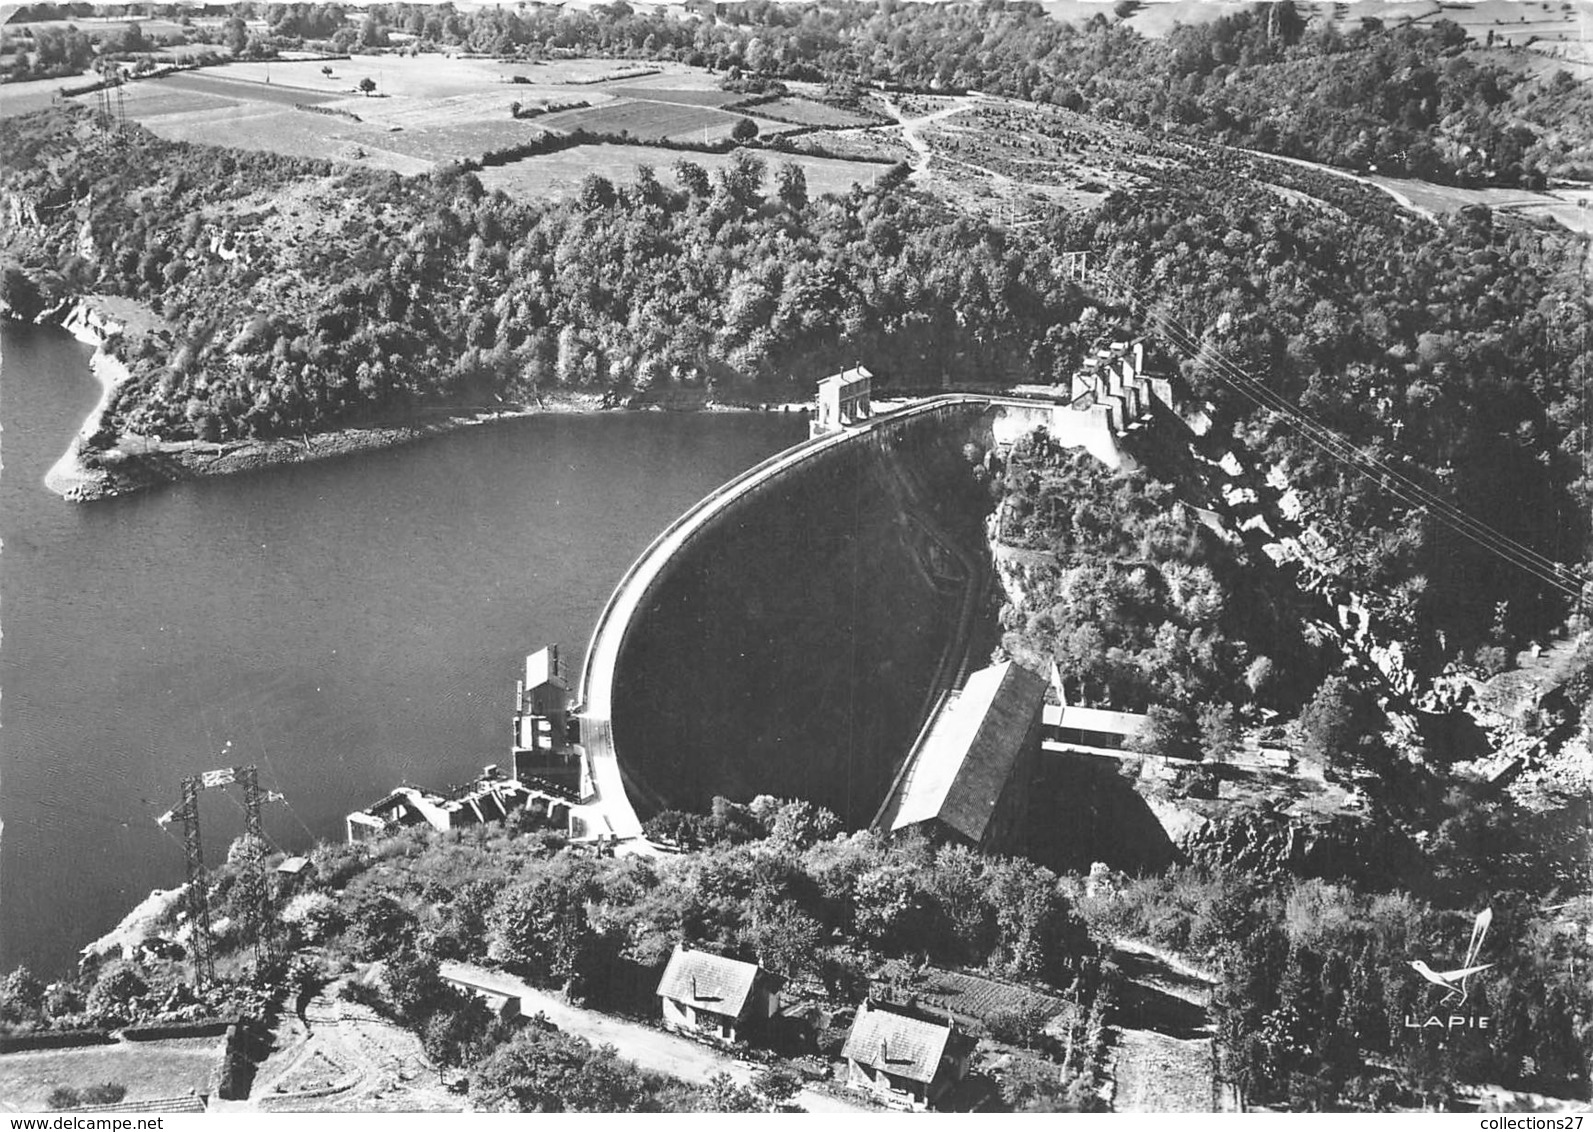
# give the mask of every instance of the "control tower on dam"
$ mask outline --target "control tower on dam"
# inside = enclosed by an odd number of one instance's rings
[[[994,501],[976,462],[991,446],[994,421],[1012,413],[983,396],[947,395],[862,421],[789,449],[719,489],[666,529],[629,571],[599,618],[581,676],[579,719],[591,781],[611,831],[622,838],[639,833],[641,819],[664,808],[706,809],[716,794],[743,801],[761,793],[808,799],[860,827],[873,816],[935,698],[957,674],[989,606],[990,554],[983,531]]]

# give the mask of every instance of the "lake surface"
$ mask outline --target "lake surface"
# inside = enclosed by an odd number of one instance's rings
[[[153,820],[176,802],[179,777],[209,768],[252,763],[289,804],[267,807],[266,834],[285,851],[303,850],[317,838],[342,838],[342,817],[404,781],[433,788],[464,780],[488,762],[508,763],[513,685],[526,653],[558,640],[574,672],[597,614],[623,570],[665,524],[716,485],[806,435],[800,415],[686,414],[551,415],[504,422],[385,451],[251,475],[185,483],[119,500],[69,505],[41,483],[99,395],[85,348],[57,330],[5,325],[0,376],[0,820],[0,972],[22,961],[40,972],[61,970],[150,890],[182,883],[182,843]],[[236,790],[206,792],[200,804],[207,860],[220,861],[243,824]]]

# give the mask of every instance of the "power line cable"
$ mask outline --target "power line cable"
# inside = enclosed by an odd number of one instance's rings
[[[1580,602],[1588,578],[1503,534],[1437,496],[1379,458],[1363,450],[1241,369],[1217,348],[1201,342],[1192,331],[1167,312],[1158,309],[1145,293],[1112,272],[1098,268],[1096,272],[1138,304],[1174,347],[1190,354],[1192,360],[1256,405],[1278,413],[1310,441],[1412,507],[1423,511],[1455,532]]]

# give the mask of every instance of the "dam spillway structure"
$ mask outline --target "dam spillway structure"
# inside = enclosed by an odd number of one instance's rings
[[[949,393],[881,413],[875,405],[842,414],[841,428],[820,432],[723,485],[666,528],[628,570],[598,618],[580,677],[576,711],[583,750],[583,780],[606,827],[590,831],[625,838],[641,836],[641,819],[664,809],[706,810],[716,795],[744,801],[760,793],[804,799],[833,810],[854,828],[870,823],[935,702],[973,667],[994,588],[985,524],[994,499],[975,467],[983,453],[1043,426],[1063,445],[1085,447],[1117,467],[1116,439],[1130,423],[1113,405],[1060,392],[1049,396]]]

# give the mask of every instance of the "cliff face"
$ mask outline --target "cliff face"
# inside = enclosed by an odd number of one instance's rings
[[[40,226],[37,201],[30,196],[16,191],[0,192],[0,217],[3,217],[5,227],[12,229],[36,228]]]
[[[1412,870],[1422,868],[1420,851],[1392,827],[1360,815],[1339,815],[1329,818],[1288,812],[1280,808],[1244,808],[1182,824],[1175,845],[1185,860],[1198,865],[1242,870],[1262,875],[1336,878],[1349,876],[1393,882],[1411,877]]]

